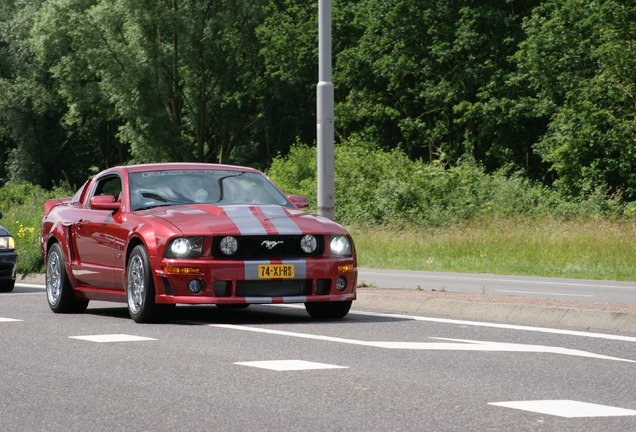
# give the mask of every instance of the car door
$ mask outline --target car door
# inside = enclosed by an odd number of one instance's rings
[[[73,275],[81,284],[101,288],[114,288],[119,284],[115,284],[115,271],[116,257],[122,247],[121,231],[119,227],[120,221],[115,217],[116,211],[96,208],[91,208],[91,198],[99,196],[107,197],[111,196],[114,202],[118,200],[122,191],[120,175],[112,174],[97,180],[86,201],[85,207],[81,210],[78,218],[73,224],[71,228],[73,239],[75,259],[72,266]]]

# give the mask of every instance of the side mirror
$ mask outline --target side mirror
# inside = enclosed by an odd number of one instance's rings
[[[0,219],[2,219],[3,215],[1,211],[0,212]]]
[[[98,210],[102,210],[119,211],[121,208],[121,203],[116,201],[114,196],[110,195],[104,195],[102,196],[95,196],[91,198],[90,203],[90,208]]]
[[[309,206],[307,197],[299,195],[288,195],[288,197],[293,204],[298,208],[306,208]]]

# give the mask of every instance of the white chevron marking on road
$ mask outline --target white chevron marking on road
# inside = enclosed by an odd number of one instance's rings
[[[222,328],[270,334],[275,335],[301,338],[365,346],[388,349],[419,350],[442,350],[465,351],[507,352],[546,353],[557,354],[636,363],[636,361],[571,349],[538,345],[530,345],[484,341],[477,341],[460,339],[434,338],[430,339],[450,341],[452,343],[434,342],[401,342],[379,341],[367,341],[285,331],[237,325],[219,324],[210,324],[211,327]]]

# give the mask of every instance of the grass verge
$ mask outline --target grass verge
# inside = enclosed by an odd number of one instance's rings
[[[605,280],[636,281],[636,221],[602,219],[575,221],[554,220],[547,217],[539,218],[495,218],[479,220],[434,230],[428,230],[416,227],[374,226],[353,225],[348,227],[355,240],[360,267],[416,270],[539,276]]]

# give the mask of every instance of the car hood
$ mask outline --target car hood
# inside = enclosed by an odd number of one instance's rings
[[[180,205],[164,207],[159,207],[139,212],[168,222],[182,231],[184,235],[217,235],[221,234],[234,235],[286,235],[309,234],[346,234],[344,228],[330,219],[298,210],[274,205],[261,206],[247,205],[216,206],[196,204],[198,205]]]
[[[9,231],[4,228],[4,227],[0,225],[0,236],[9,236],[11,235]]]

